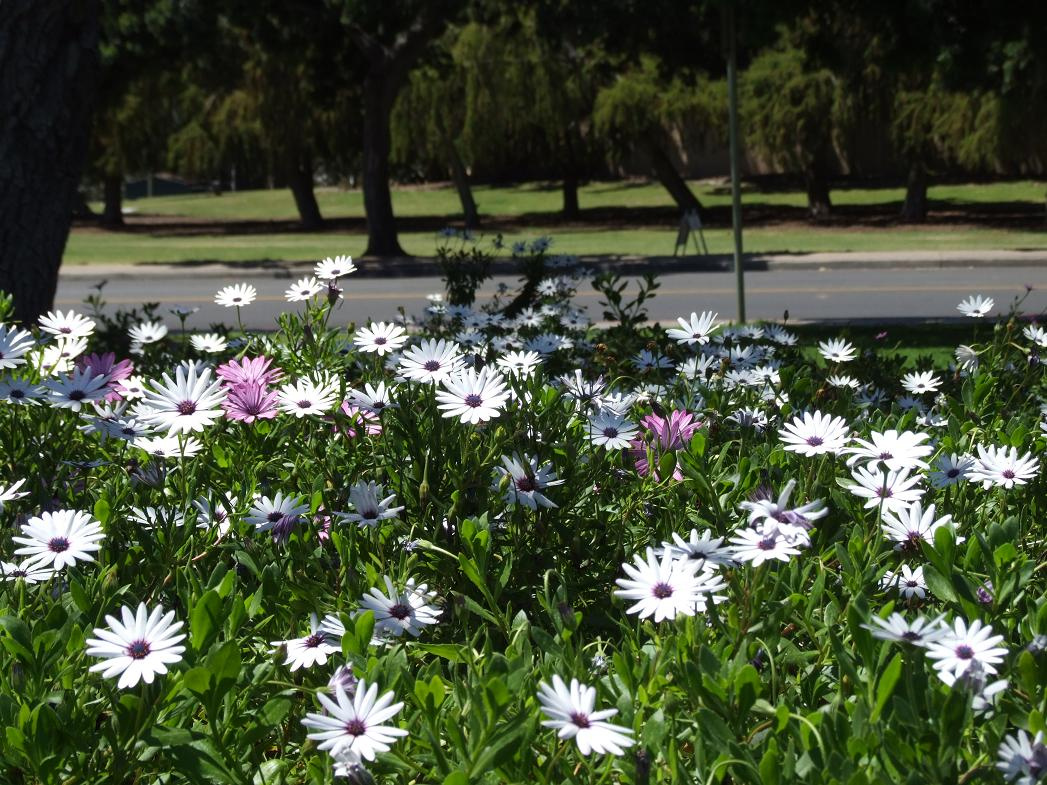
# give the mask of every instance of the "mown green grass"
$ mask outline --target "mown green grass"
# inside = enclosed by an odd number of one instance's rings
[[[127,201],[125,206],[140,213],[220,220],[294,220],[297,216],[290,192],[286,189],[226,193],[220,196],[204,194],[147,198]],[[490,215],[518,215],[555,212],[561,209],[562,199],[558,184],[530,183],[512,186],[478,186],[473,191],[481,212]],[[1043,205],[1046,185],[1042,182],[1024,181],[933,186],[929,191],[930,200],[960,205],[1002,202],[1025,202]],[[672,200],[659,184],[636,181],[590,183],[581,188],[579,198],[581,209],[617,207],[672,207]],[[460,204],[453,187],[428,188],[398,188],[393,190],[394,209],[399,216],[446,216],[450,220],[460,215]],[[329,218],[360,217],[364,215],[362,193],[358,190],[319,188],[317,196],[322,213]],[[843,188],[832,191],[832,200],[838,206],[900,203],[904,195],[903,188]],[[745,189],[744,203],[801,207],[807,202],[801,191],[759,191],[751,186]],[[730,204],[730,193],[724,186],[703,181],[693,181],[691,186],[704,204],[711,207]]]
[[[290,233],[186,236],[86,230],[73,230],[64,257],[65,264],[97,264],[170,263],[188,261],[307,261],[341,253],[359,256],[366,246],[366,237],[359,234],[325,233]],[[955,230],[908,228],[885,230],[811,229],[800,227],[759,227],[744,232],[745,250],[757,253],[841,252],[846,251],[917,251],[995,249],[1047,249],[1047,231],[1014,231],[972,228]],[[547,233],[553,237],[553,252],[577,254],[671,255],[676,234],[670,227],[663,229],[631,229],[568,231],[551,228],[504,235],[507,245],[517,240],[530,240]],[[401,242],[408,254],[424,256],[433,255],[438,239],[434,233],[402,233]],[[724,228],[705,231],[710,253],[729,253],[732,249],[730,232]]]

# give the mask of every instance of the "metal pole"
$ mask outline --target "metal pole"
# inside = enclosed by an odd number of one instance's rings
[[[740,180],[740,150],[738,118],[737,70],[735,0],[727,0],[727,71],[729,110],[729,143],[732,201],[732,215],[734,254],[734,266],[736,281],[738,322],[745,322],[746,318],[744,280]]]

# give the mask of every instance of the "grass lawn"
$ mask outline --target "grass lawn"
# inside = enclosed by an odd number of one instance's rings
[[[125,207],[140,213],[221,220],[294,220],[297,216],[290,192],[286,189],[226,193],[218,197],[206,194],[149,198],[127,201]],[[513,186],[478,186],[473,190],[481,213],[491,215],[515,215],[556,212],[561,209],[561,193],[557,185],[527,184]],[[1043,205],[1047,186],[1043,182],[1028,181],[934,186],[929,191],[930,200],[958,205],[1000,202],[1025,202]],[[579,200],[581,209],[615,207],[671,207],[673,203],[661,185],[643,182],[593,182],[580,189]],[[460,204],[452,187],[428,188],[398,188],[393,191],[394,210],[401,216],[447,216],[452,219],[460,214]],[[331,218],[364,216],[362,193],[358,190],[346,191],[333,188],[317,189],[317,197],[322,213]],[[833,203],[840,206],[902,203],[903,188],[842,188],[832,191]],[[807,203],[804,194],[798,191],[758,191],[750,187],[744,194],[745,203],[802,207]],[[703,203],[710,207],[730,204],[729,190],[723,186],[696,180],[690,184]]]
[[[69,264],[205,261],[308,261],[343,252],[356,256],[363,253],[366,237],[356,234],[317,233],[169,236],[155,234],[74,230],[70,236],[63,263]],[[746,251],[763,253],[776,252],[1007,249],[1042,249],[1047,247],[1047,229],[1038,232],[991,229],[944,229],[894,228],[885,230],[811,229],[801,227],[761,227],[746,231],[744,238]],[[526,233],[504,235],[508,244],[517,239],[532,239],[544,233],[554,236],[553,252],[580,254],[671,255],[675,238],[674,231],[647,229],[568,231],[537,229]],[[401,242],[407,252],[416,255],[432,255],[438,239],[432,233],[402,233]],[[729,230],[713,229],[706,232],[710,253],[729,253],[732,247]]]

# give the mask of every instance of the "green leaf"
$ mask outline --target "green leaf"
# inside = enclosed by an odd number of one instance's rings
[[[198,696],[202,697],[209,691],[211,682],[211,673],[207,668],[201,667],[194,667],[184,673],[181,680],[185,687]]]
[[[958,596],[953,587],[952,582],[947,579],[935,568],[930,565],[924,564],[924,576],[929,589],[936,597],[949,602],[958,602]]]
[[[759,763],[759,772],[763,785],[778,785],[779,781],[780,761],[780,757],[777,742],[773,737],[768,744],[767,748]]]
[[[110,504],[103,498],[99,498],[95,503],[93,507],[93,513],[95,518],[104,525],[108,523],[111,512]]]
[[[464,771],[456,770],[447,775],[442,782],[442,785],[470,785],[470,780],[468,776]]]
[[[194,648],[201,652],[206,650],[214,639],[222,623],[222,601],[218,593],[212,590],[207,590],[196,602],[190,614],[191,641]]]
[[[874,722],[878,720],[887,702],[893,693],[901,674],[902,668],[902,653],[896,653],[881,675],[877,685],[875,705],[869,721]]]

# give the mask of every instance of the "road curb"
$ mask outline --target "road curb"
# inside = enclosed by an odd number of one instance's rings
[[[746,271],[898,269],[927,269],[1047,266],[1047,251],[921,252],[774,254],[752,254],[745,257]],[[291,279],[311,274],[314,262],[305,260],[297,262],[206,263],[66,266],[59,271],[63,280],[177,279],[202,278],[231,281],[253,279]],[[725,272],[734,269],[731,255],[711,255],[703,257],[641,256],[580,256],[582,263],[595,269],[629,275],[653,273]],[[362,258],[354,260],[359,269],[353,276],[370,278],[427,277],[441,274],[441,267],[433,257],[406,257],[387,259]],[[511,275],[518,272],[519,264],[511,259],[496,259],[490,268],[494,275]]]

